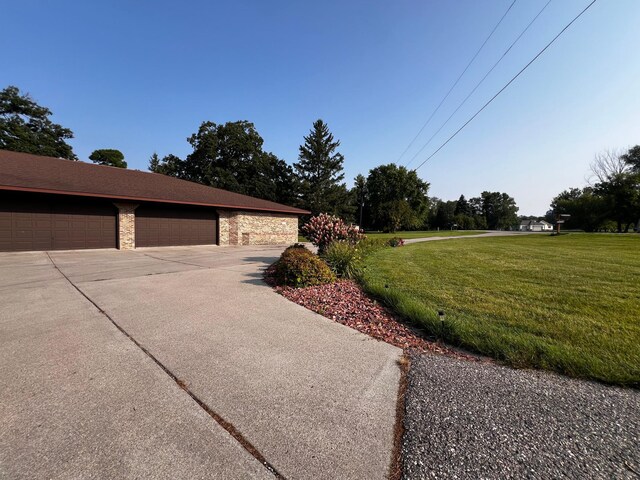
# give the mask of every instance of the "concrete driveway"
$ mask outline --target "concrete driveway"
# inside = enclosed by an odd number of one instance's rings
[[[388,472],[392,454],[399,371],[400,350],[321,317],[277,295],[261,281],[261,270],[279,255],[281,247],[176,247],[130,251],[94,251],[0,254],[0,478],[350,478],[385,478]]]

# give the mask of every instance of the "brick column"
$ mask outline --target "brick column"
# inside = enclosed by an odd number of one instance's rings
[[[218,241],[218,245],[239,245],[238,224],[238,213],[234,211],[218,210],[218,230],[219,234]]]
[[[135,210],[138,206],[138,204],[121,203],[113,203],[118,209],[118,249],[125,250],[135,249]]]

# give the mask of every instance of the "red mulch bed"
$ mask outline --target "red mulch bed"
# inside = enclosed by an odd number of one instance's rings
[[[265,279],[276,291],[288,299],[306,308],[337,322],[352,328],[370,336],[408,351],[426,353],[437,353],[464,359],[479,360],[479,358],[456,350],[446,346],[439,342],[427,339],[424,333],[405,324],[388,310],[365,294],[361,288],[356,282],[349,280],[342,280],[332,284],[300,288],[276,285],[271,275],[272,271],[269,267],[266,272]]]

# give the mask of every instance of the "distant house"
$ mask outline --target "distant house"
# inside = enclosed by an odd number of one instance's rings
[[[538,232],[547,231],[553,231],[553,225],[543,220],[540,221],[536,220],[523,220],[520,225],[519,231],[524,231]]]

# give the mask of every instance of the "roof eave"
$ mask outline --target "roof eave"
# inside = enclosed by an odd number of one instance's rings
[[[0,185],[0,190],[29,192],[36,193],[41,193],[98,198],[103,198],[107,199],[133,201],[187,205],[212,207],[224,209],[284,213],[295,215],[304,215],[312,213],[306,210],[294,208],[287,209],[254,207],[225,204],[221,204],[174,200],[140,197],[131,196],[111,195],[93,193],[69,191],[28,187]]]

